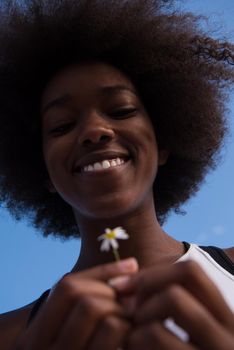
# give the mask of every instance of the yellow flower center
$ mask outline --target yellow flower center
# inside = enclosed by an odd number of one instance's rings
[[[116,238],[116,233],[113,231],[111,231],[107,233],[106,232],[105,237],[107,239],[112,239]]]

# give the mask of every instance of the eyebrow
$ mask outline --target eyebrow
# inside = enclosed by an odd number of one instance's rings
[[[115,85],[113,86],[107,86],[99,87],[98,89],[102,94],[107,95],[111,95],[119,93],[125,91],[131,92],[132,94],[137,95],[136,91],[134,89],[124,85]],[[56,107],[64,106],[68,101],[72,100],[72,96],[68,94],[65,95],[60,97],[59,97],[51,101],[47,104],[45,106],[42,110],[42,114],[44,114],[50,109]]]

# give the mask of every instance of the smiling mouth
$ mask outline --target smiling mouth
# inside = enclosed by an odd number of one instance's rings
[[[106,170],[109,169],[118,167],[126,163],[129,159],[117,157],[118,158],[109,159],[105,159],[101,161],[86,165],[80,168],[80,172],[83,173],[88,173]]]

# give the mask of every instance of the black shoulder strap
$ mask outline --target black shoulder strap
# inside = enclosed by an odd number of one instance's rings
[[[49,290],[46,290],[37,300],[35,304],[32,309],[28,319],[27,326],[29,325],[29,324],[33,319],[41,306],[48,296],[50,292],[50,288]]]
[[[205,251],[221,266],[227,271],[233,275],[234,275],[234,263],[221,248],[214,246],[200,246],[198,247]],[[187,252],[190,246],[190,244],[184,241],[182,242],[184,245],[185,249],[185,253]]]
[[[190,246],[191,245],[187,242],[184,241],[182,242],[184,246],[184,254],[189,250]]]
[[[227,271],[233,275],[234,275],[234,264],[232,261],[226,254],[222,249],[214,246],[199,246],[202,250],[206,251],[215,261]]]

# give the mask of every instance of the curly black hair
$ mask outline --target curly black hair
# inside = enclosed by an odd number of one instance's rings
[[[83,61],[102,61],[113,65],[125,73],[136,86],[145,107],[153,123],[159,147],[169,149],[170,155],[167,163],[159,168],[154,188],[157,216],[162,225],[171,209],[180,212],[182,204],[197,192],[208,171],[215,168],[218,162],[228,129],[226,106],[228,88],[233,84],[234,45],[226,41],[215,39],[202,29],[200,16],[179,12],[172,1],[154,0],[38,0],[10,1],[1,1],[0,16],[0,118],[1,123],[0,140],[0,202],[3,207],[7,208],[15,219],[27,218],[31,224],[45,236],[54,235],[64,239],[79,236],[77,225],[71,207],[57,194],[52,194],[45,188],[45,181],[49,176],[43,159],[40,112],[40,100],[43,89],[54,74],[67,65]]]

